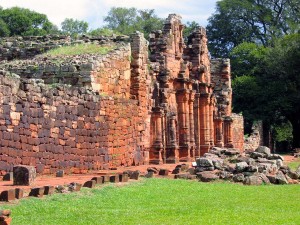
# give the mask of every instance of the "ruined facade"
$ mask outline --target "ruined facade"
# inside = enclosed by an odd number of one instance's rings
[[[242,148],[242,144],[243,140],[237,140],[234,144],[233,133],[233,128],[232,124],[236,117],[232,117],[231,106],[231,100],[232,92],[231,88],[230,65],[229,60],[218,59],[210,61],[209,53],[207,47],[207,40],[205,28],[197,28],[188,38],[186,45],[182,35],[183,31],[183,27],[180,16],[171,13],[165,22],[163,30],[155,32],[151,34],[149,47],[152,72],[153,91],[152,96],[153,101],[151,119],[151,135],[150,162],[157,163],[165,162],[170,163],[174,163],[180,161],[188,161],[205,153],[213,146],[224,147],[237,147]],[[238,132],[243,133],[243,129]]]
[[[178,15],[172,14],[166,19],[163,30],[153,32],[150,36],[150,42],[146,41],[142,33],[137,32],[131,36],[130,43],[121,43],[125,38],[115,38],[111,40],[97,38],[91,39],[85,38],[84,42],[96,42],[100,44],[114,42],[114,49],[105,55],[90,54],[66,57],[56,57],[32,56],[39,53],[43,45],[41,41],[33,45],[38,49],[27,55],[25,50],[20,54],[12,54],[11,45],[22,46],[10,41],[1,40],[0,53],[2,60],[21,59],[9,62],[5,61],[0,62],[0,135],[0,171],[10,171],[15,164],[35,165],[40,173],[51,173],[59,169],[63,169],[81,173],[91,169],[105,169],[121,166],[127,166],[152,163],[175,163],[181,161],[190,161],[206,153],[213,146],[243,149],[243,120],[241,116],[232,114],[231,99],[232,95],[229,59],[210,59],[207,47],[207,40],[204,27],[197,29],[184,41],[182,34],[184,28]],[[63,38],[56,37],[56,44],[62,45]],[[54,43],[48,37],[47,42]],[[66,39],[69,45],[70,40]]]

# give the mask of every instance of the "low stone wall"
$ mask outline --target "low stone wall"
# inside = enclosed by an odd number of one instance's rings
[[[143,115],[139,115],[137,101],[122,98],[102,96],[90,89],[65,86],[60,86],[52,88],[44,84],[42,80],[20,79],[2,71],[0,77],[0,149],[0,171],[11,171],[14,165],[22,164],[36,166],[38,173],[53,173],[60,168],[76,173],[83,173],[90,169],[108,169],[109,167],[137,165],[141,163],[147,163],[148,154],[143,147],[141,132],[145,128]]]

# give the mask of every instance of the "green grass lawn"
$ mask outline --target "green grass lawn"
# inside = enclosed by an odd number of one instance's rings
[[[78,45],[65,46],[47,51],[44,55],[56,56],[67,55],[72,55],[91,54],[107,54],[111,49],[112,51],[113,47],[102,46],[95,44],[76,44]]]
[[[217,224],[300,224],[300,185],[293,185],[245,186],[228,183],[202,183],[194,181],[159,179],[150,179],[120,187],[107,186],[97,189],[85,189],[79,193],[65,194],[58,194],[42,199],[26,199],[15,205],[0,206],[3,208],[8,208],[12,210],[13,225],[56,225],[65,224],[80,225],[113,224]]]
[[[290,161],[287,165],[293,170],[296,170],[300,165],[300,158],[297,158],[295,161],[291,162]]]

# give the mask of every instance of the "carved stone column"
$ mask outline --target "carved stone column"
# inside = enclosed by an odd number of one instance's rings
[[[166,151],[166,163],[178,163],[179,161],[179,154],[177,140],[177,136],[176,119],[176,115],[174,114],[169,117],[168,130],[169,135],[168,136],[168,143]]]
[[[210,130],[209,129],[210,137],[210,145],[213,146],[214,144],[214,121],[213,123],[214,115],[214,110],[215,104],[214,100],[215,101],[214,97],[211,97],[209,105],[209,122],[210,128],[209,126]]]
[[[209,115],[209,110],[210,94],[206,93],[202,94],[201,93],[200,100],[200,155],[202,155],[205,153],[207,153],[210,147],[210,137],[209,128],[210,124]]]
[[[188,104],[189,94],[185,91],[187,90],[177,91],[178,114],[179,130],[179,155],[180,161],[185,161],[189,160],[190,156],[189,151],[189,135],[190,137],[189,130],[189,108]]]
[[[195,157],[195,138],[194,121],[194,105],[195,95],[195,91],[191,91],[190,94],[188,104],[189,102],[189,111],[190,133],[190,157]]]
[[[153,114],[152,114],[154,125],[153,123],[154,129],[154,135],[153,139],[154,139],[153,143],[151,147],[150,156],[150,163],[153,164],[161,164],[163,163],[162,156],[163,147],[162,130],[162,121],[163,113],[161,109],[157,107],[153,110]]]
[[[225,145],[223,146],[230,148],[234,147],[233,146],[233,138],[232,133],[233,135],[232,127],[232,123],[233,121],[231,117],[225,117],[224,122],[224,139]]]
[[[195,158],[200,157],[200,109],[199,105],[200,97],[200,93],[196,93],[195,96],[195,100],[193,105],[194,107],[194,128],[195,146]]]
[[[219,117],[218,117],[214,120],[215,124],[215,135],[216,133],[215,138],[216,138],[215,142],[215,146],[218,147],[224,147],[223,136],[224,138],[223,129],[223,119]]]

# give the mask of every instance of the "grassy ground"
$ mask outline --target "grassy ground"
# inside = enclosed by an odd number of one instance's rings
[[[57,48],[47,51],[44,55],[58,56],[65,55],[72,55],[91,54],[106,54],[113,48],[111,47],[107,47],[101,46],[94,44],[77,44],[79,45],[66,46],[62,46],[64,47]]]
[[[287,164],[292,170],[296,170],[300,165],[300,158],[297,158],[295,161],[287,163]]]
[[[119,224],[223,224],[300,224],[300,185],[271,186],[245,186],[227,183],[201,183],[193,181],[158,179],[151,179],[121,187],[108,186],[100,189],[86,189],[79,193],[54,195],[43,199],[32,199],[22,200],[20,204],[4,207],[12,209],[13,225],[49,225],[74,224],[78,225]]]

